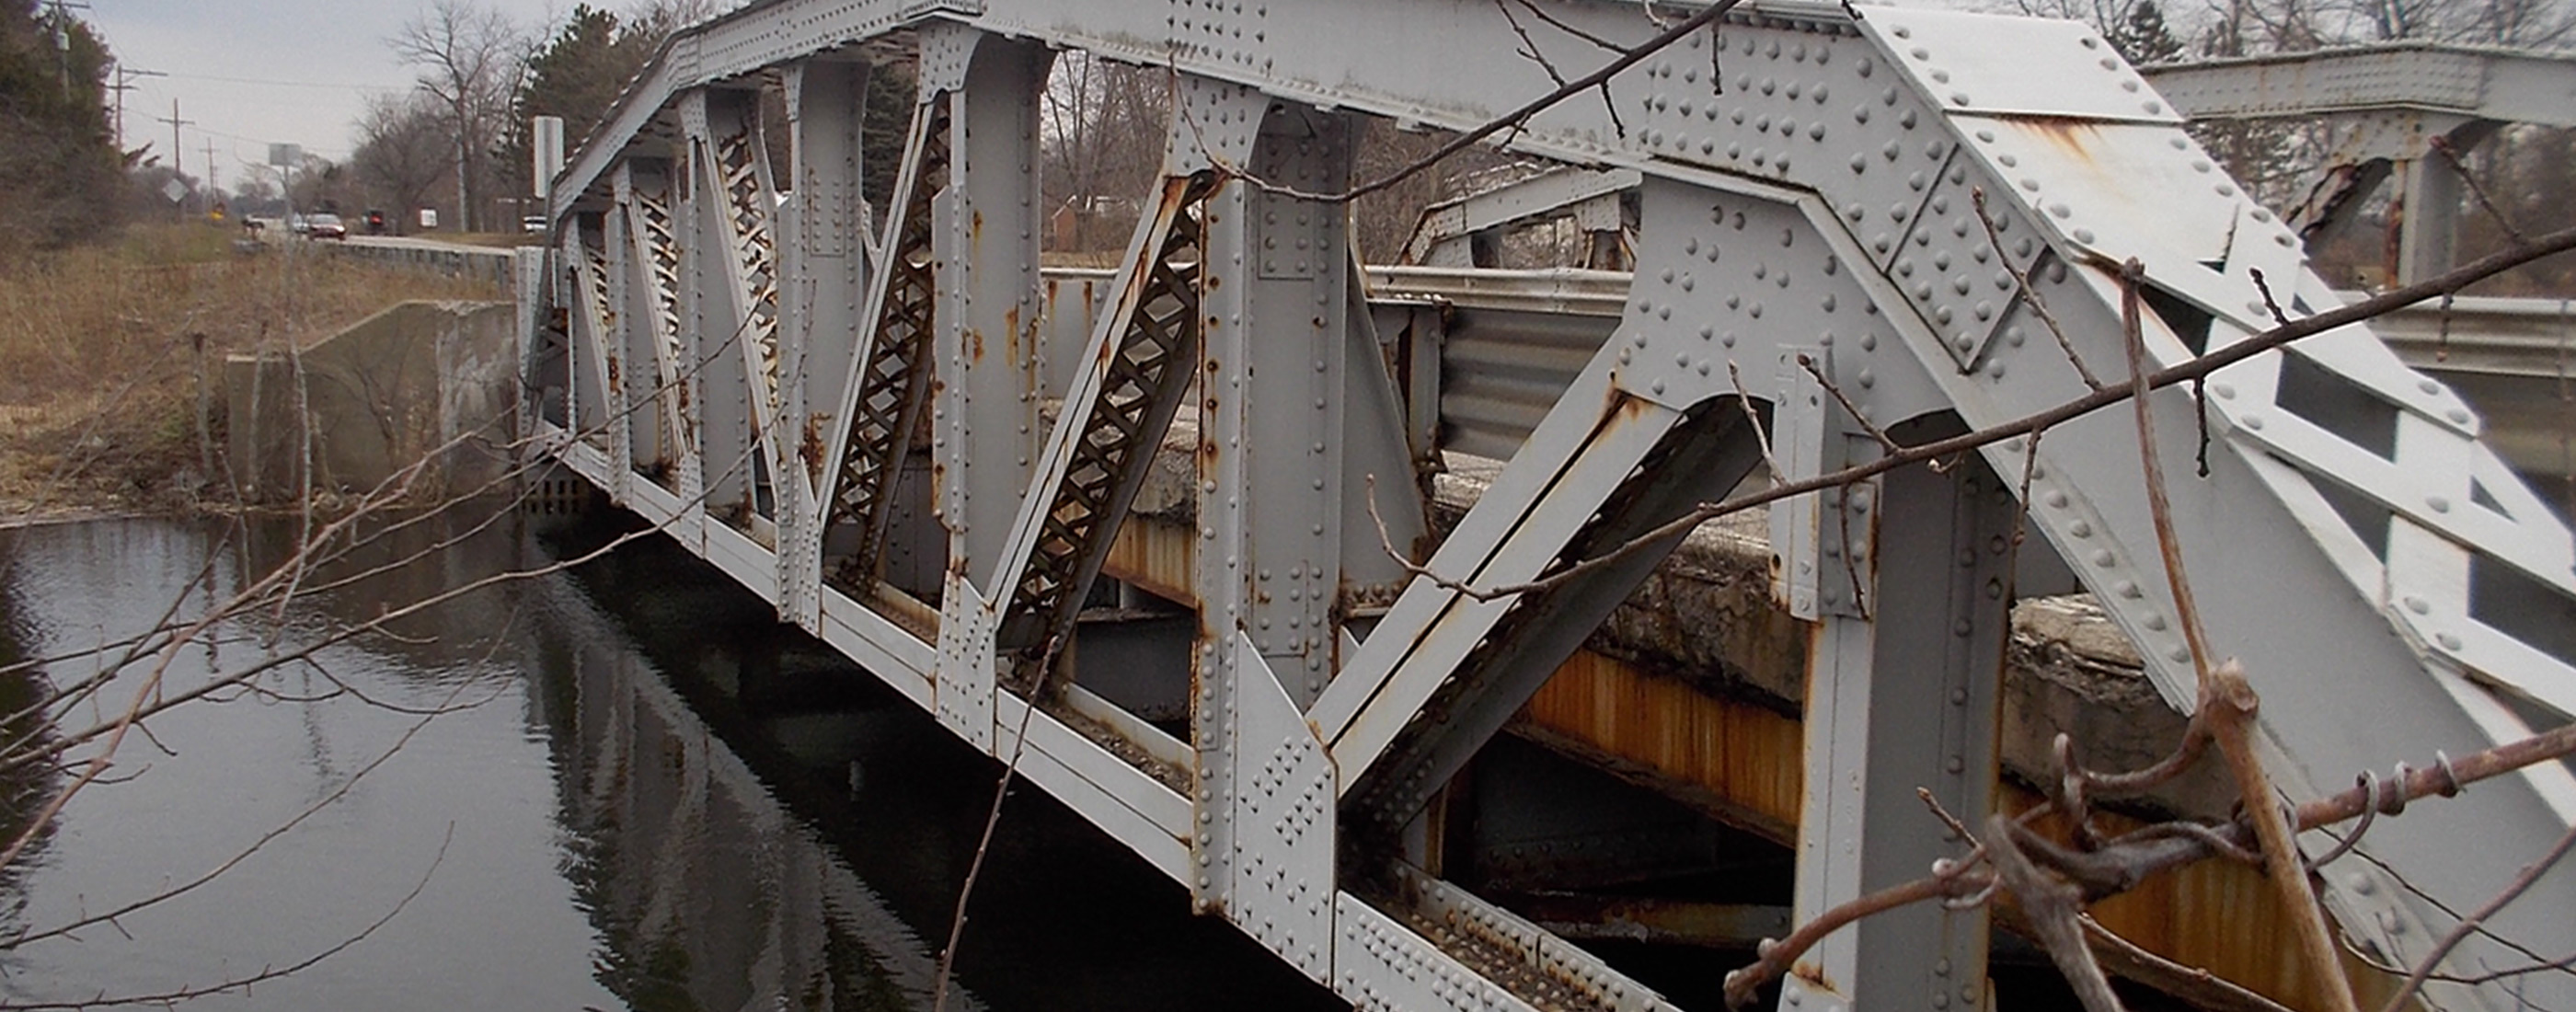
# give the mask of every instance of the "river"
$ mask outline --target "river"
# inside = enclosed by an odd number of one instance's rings
[[[156,698],[171,698],[330,639],[310,656],[159,714],[123,740],[108,774],[78,792],[0,882],[0,1008],[198,991],[328,956],[282,977],[186,1002],[187,1009],[361,1010],[396,1009],[928,1009],[938,954],[998,769],[826,648],[776,622],[765,606],[675,548],[649,537],[584,565],[480,588],[352,637],[353,625],[502,572],[542,567],[600,544],[605,520],[537,536],[515,518],[481,531],[428,522],[373,536],[300,582],[318,590],[286,608],[230,617],[167,658]],[[1340,1006],[1221,923],[1189,916],[1186,894],[1031,787],[1016,789],[972,905],[950,1009],[1322,1009]],[[0,663],[43,662],[0,680],[0,713],[103,670],[97,648],[206,608],[288,556],[297,524],[112,520],[0,530]],[[80,771],[24,762],[0,772],[0,830],[12,837]],[[124,667],[41,738],[116,720],[158,660]],[[191,882],[238,858],[202,886],[63,935],[48,933]],[[31,731],[22,723],[5,735],[15,753]]]

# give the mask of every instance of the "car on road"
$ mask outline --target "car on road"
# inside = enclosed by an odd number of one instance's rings
[[[336,214],[326,213],[310,214],[305,220],[305,232],[312,239],[331,239],[346,240],[348,233],[346,225]]]

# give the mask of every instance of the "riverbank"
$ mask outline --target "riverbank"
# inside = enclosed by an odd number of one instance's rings
[[[0,527],[40,519],[134,512],[176,513],[232,508],[221,365],[229,353],[308,346],[386,307],[411,299],[495,299],[505,295],[489,285],[394,270],[314,255],[291,244],[237,253],[227,228],[187,225],[137,225],[120,236],[0,268]]]

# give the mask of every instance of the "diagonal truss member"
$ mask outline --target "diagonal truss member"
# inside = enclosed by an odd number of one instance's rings
[[[932,201],[948,180],[950,155],[950,103],[934,97],[920,105],[911,130],[901,188],[904,199],[890,225],[888,251],[871,305],[866,343],[857,366],[856,388],[825,531],[849,524],[861,532],[857,550],[827,576],[828,584],[859,597],[877,577],[894,508],[893,498],[903,456],[928,400],[936,297]]]

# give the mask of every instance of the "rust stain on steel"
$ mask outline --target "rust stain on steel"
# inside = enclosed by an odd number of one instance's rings
[[[2061,116],[2026,116],[2010,120],[2015,126],[2057,147],[2079,163],[2091,167],[2096,165],[2095,149],[2101,137],[2100,124],[2093,120]]]
[[[827,433],[831,416],[824,412],[813,412],[808,415],[799,444],[800,455],[809,471],[816,475],[820,475],[828,452]]]
[[[967,340],[970,364],[980,364],[985,354],[983,331],[979,328],[968,328],[965,335]]]
[[[1714,803],[1721,820],[1775,840],[1794,839],[1803,788],[1803,730],[1798,720],[1758,703],[1706,694],[1677,679],[1654,676],[1624,662],[1585,649],[1572,656],[1524,705],[1521,718],[1537,728],[1599,751],[1621,767],[1660,782],[1667,791]]]
[[[1102,573],[1132,586],[1183,605],[1196,605],[1197,599],[1194,584],[1196,541],[1188,525],[1146,516],[1130,516],[1112,541],[1102,567]]]
[[[1523,708],[1515,729],[1538,742],[1586,759],[1725,821],[1784,844],[1793,844],[1803,795],[1802,720],[1757,702],[1707,692],[1685,681],[1586,650],[1569,659]],[[2149,879],[2133,891],[2096,903],[2091,912],[2102,925],[2166,960],[2197,967],[2294,1008],[2318,1007],[2320,990],[2298,961],[2277,959],[2275,939],[2288,936],[2288,920],[2258,868],[2213,859]],[[1997,801],[2007,815],[2025,811],[2042,801],[2036,793],[2007,781]],[[2116,836],[2146,823],[2108,811],[2100,816],[2103,831]],[[2389,980],[2349,963],[2361,990],[2390,989]],[[2042,819],[2039,829],[2061,837],[2065,827]]]
[[[1009,361],[1016,364],[1029,360],[1033,352],[1034,344],[1021,345],[1022,329],[1021,325],[1022,307],[1014,304],[1006,310],[1004,320],[1006,341],[1010,342]],[[981,359],[980,338],[976,358]]]

